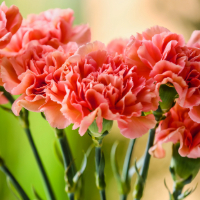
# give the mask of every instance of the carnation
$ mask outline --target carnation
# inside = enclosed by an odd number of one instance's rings
[[[46,45],[41,45],[36,42],[31,42],[28,46],[26,51],[13,57],[9,58],[3,58],[2,63],[1,76],[2,74],[2,81],[4,82],[4,86],[7,91],[14,95],[22,95],[13,103],[12,108],[14,114],[19,115],[20,110],[24,107],[28,110],[36,112],[40,112],[44,111],[46,117],[50,124],[54,127],[62,127],[68,125],[68,120],[64,117],[60,111],[61,105],[55,101],[51,99],[51,92],[60,97],[61,99],[63,95],[64,86],[59,82],[59,74],[61,73],[60,69],[68,57],[72,55],[74,51],[77,47],[77,43],[68,43],[68,52],[64,51],[61,47],[57,50],[50,46]],[[59,93],[57,92],[59,87]]]
[[[90,29],[87,25],[83,25],[73,26],[73,19],[74,21],[73,12],[71,9],[53,9],[40,13],[39,15],[33,14],[29,15],[26,20],[24,18],[22,25],[16,35],[12,39],[10,43],[5,50],[12,55],[17,53],[26,48],[27,44],[31,41],[35,40],[39,42],[40,44],[45,45],[49,45],[56,49],[60,46],[63,46],[69,42],[75,42],[79,45],[89,42],[91,38],[91,34]]]
[[[137,72],[137,67],[133,65],[129,65],[123,62],[123,59],[121,55],[112,56],[107,52],[104,44],[97,41],[81,46],[75,53],[75,54],[68,58],[64,65],[62,70],[61,79],[65,84],[66,94],[62,102],[62,107],[61,111],[66,118],[72,123],[74,124],[73,128],[77,128],[80,127],[79,132],[82,136],[95,119],[100,133],[101,132],[103,119],[110,120],[116,120],[121,132],[125,137],[132,138],[139,137],[155,126],[156,122],[152,113],[146,116],[141,116],[143,112],[146,112],[157,109],[159,97],[155,90],[154,80],[150,78],[147,80],[143,77],[139,76]]]
[[[165,143],[171,142],[175,144],[180,142],[179,153],[180,155],[184,157],[195,158],[199,158],[200,156],[200,124],[195,122],[190,118],[189,114],[189,110],[190,109],[181,107],[179,104],[176,104],[170,111],[167,115],[166,119],[162,122],[160,124],[158,129],[157,129],[155,138],[154,145],[150,150],[150,153],[156,157],[161,158],[165,156],[165,152],[162,147],[162,144]]]
[[[175,88],[179,96],[177,102],[180,106],[190,109],[189,114],[193,121],[200,123],[200,116],[199,112],[200,108],[200,96],[199,92],[200,86],[200,67],[199,63],[200,59],[200,52],[199,48],[195,48],[184,46],[186,47],[181,47],[177,48],[176,64],[169,61],[160,61],[155,65],[153,70],[151,71],[150,76],[154,78],[157,83],[157,89],[162,84],[171,83]]]
[[[134,38],[132,35],[126,47],[125,52],[126,62],[137,66],[137,70],[138,72],[141,76],[145,76],[145,78],[149,78],[150,73],[154,68],[155,64],[162,60],[167,60],[173,63],[176,63],[176,59],[177,55],[176,49],[180,47],[185,45],[185,42],[183,36],[175,33],[170,32],[168,29],[159,26],[155,26],[149,29],[148,29],[141,34],[137,34]]]
[[[1,21],[0,30],[0,49],[1,49],[7,46],[10,41],[12,37],[17,31],[21,25],[22,21],[22,17],[20,13],[18,8],[17,7],[13,5],[9,8],[5,5],[5,2],[3,2],[0,7],[0,23]]]

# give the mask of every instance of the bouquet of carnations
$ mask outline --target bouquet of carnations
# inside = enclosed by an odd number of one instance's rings
[[[183,192],[184,186],[192,181],[198,173],[200,166],[200,31],[194,31],[189,41],[185,42],[183,36],[172,32],[165,28],[157,26],[148,29],[142,33],[138,33],[128,39],[114,39],[107,46],[99,41],[90,42],[91,32],[88,25],[73,26],[73,11],[69,9],[54,9],[43,12],[37,15],[31,14],[24,20],[16,6],[7,7],[3,1],[0,8],[0,104],[11,103],[11,109],[1,105],[1,108],[13,113],[18,117],[27,136],[42,178],[47,200],[56,200],[54,192],[32,137],[28,116],[29,112],[40,112],[42,116],[54,130],[60,145],[57,154],[64,166],[63,177],[66,183],[65,190],[70,200],[83,199],[82,190],[83,173],[88,164],[87,159],[94,146],[96,171],[95,172],[96,184],[101,200],[106,200],[106,179],[104,173],[105,161],[102,144],[112,127],[114,119],[116,121],[122,135],[130,140],[123,166],[122,174],[119,170],[116,159],[117,142],[113,145],[111,153],[111,165],[116,179],[121,200],[126,200],[130,190],[130,181],[133,174],[137,175],[133,193],[133,199],[138,200],[142,198],[151,156],[161,158],[165,156],[165,150],[161,147],[163,143],[172,142],[172,154],[170,170],[174,184],[172,193],[168,188],[170,200],[179,200],[184,199],[195,189],[189,189]],[[77,169],[64,129],[72,123],[74,129],[79,128],[79,135],[88,134],[91,138],[92,144],[85,153],[81,168]],[[27,200],[31,199],[16,179],[4,159],[0,157],[0,169],[6,176],[20,199]],[[144,156],[140,160],[136,161],[133,169],[129,166],[136,139],[148,133],[148,140]],[[41,200],[39,194],[34,190],[35,199]]]

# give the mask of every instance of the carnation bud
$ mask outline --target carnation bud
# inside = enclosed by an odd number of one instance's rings
[[[171,162],[170,169],[172,176],[175,182],[176,181],[187,180],[190,176],[190,182],[194,179],[198,172],[200,168],[200,158],[195,159],[191,158],[185,157],[180,156],[179,152],[178,151],[180,144],[178,143],[173,145],[173,149]]]
[[[113,122],[114,121],[110,120],[103,119],[102,131],[99,133],[98,129],[99,129],[97,125],[96,121],[95,119],[91,125],[90,125],[88,129],[89,129],[90,133],[90,135],[96,138],[97,137],[101,137],[103,134],[104,133],[107,131],[108,133],[111,129],[113,124]]]

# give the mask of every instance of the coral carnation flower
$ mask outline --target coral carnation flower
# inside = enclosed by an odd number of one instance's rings
[[[125,64],[120,56],[111,56],[106,50],[105,45],[98,41],[81,46],[71,57],[70,56],[63,66],[63,71],[60,79],[65,82],[66,95],[62,103],[62,112],[67,119],[74,124],[74,128],[80,127],[79,132],[82,136],[95,119],[100,133],[102,129],[103,118],[109,120],[117,120],[117,122],[122,134],[126,137],[131,138],[139,137],[155,126],[156,122],[153,113],[143,117],[141,112],[146,112],[157,109],[159,97],[155,91],[155,85],[153,79],[146,80],[144,77],[138,75],[135,66]]]
[[[184,45],[185,44],[183,36],[171,32],[167,29],[162,27],[156,26],[155,26],[140,34],[138,34],[134,37],[133,35],[130,39],[125,51],[126,62],[137,66],[138,73],[142,76],[149,77],[149,74],[154,67],[157,62],[161,60],[169,60],[169,61],[174,63],[176,60],[176,48],[177,48]]]
[[[12,37],[17,31],[20,27],[22,22],[22,17],[20,13],[19,14],[19,10],[16,6],[12,5],[9,9],[5,4],[5,2],[3,2],[0,7],[0,49],[4,48],[10,41]]]
[[[69,42],[75,42],[80,45],[89,42],[91,38],[91,34],[90,29],[87,25],[83,25],[73,26],[73,19],[74,21],[73,12],[71,9],[51,9],[53,10],[48,10],[37,15],[33,14],[29,15],[26,20],[24,20],[21,27],[17,33],[12,39],[10,44],[7,46],[6,50],[10,52],[18,52],[22,49],[25,48],[28,43],[33,40],[37,40],[41,44],[45,45],[49,45],[57,49],[58,47],[66,44]]]
[[[68,52],[66,52],[61,48],[56,50],[50,46],[46,45],[40,45],[36,42],[31,42],[28,46],[26,51],[13,57],[9,58],[3,58],[1,72],[2,80],[4,83],[4,88],[9,92],[14,95],[21,95],[14,103],[12,107],[13,112],[18,116],[22,107],[35,112],[41,112],[43,111],[52,127],[56,127],[61,128],[65,127],[69,125],[68,120],[64,117],[60,111],[61,107],[57,102],[51,99],[51,94],[47,92],[51,89],[51,93],[52,92],[60,98],[64,98],[62,90],[65,90],[60,83],[58,78],[60,73],[60,69],[68,57],[72,55],[74,51],[77,47],[76,43],[68,43]]]
[[[177,51],[176,61],[177,65],[169,61],[160,61],[156,63],[153,69],[150,73],[150,76],[154,78],[157,83],[157,89],[162,84],[171,83],[175,88],[179,96],[177,103],[185,108],[190,108],[189,115],[193,121],[200,123],[200,48],[194,48],[185,46],[186,47],[177,48],[176,53]]]
[[[170,111],[167,115],[166,119],[161,123],[156,133],[154,145],[150,150],[150,153],[157,157],[161,158],[165,156],[165,152],[162,148],[162,144],[167,142],[180,143],[179,154],[184,157],[195,158],[199,158],[200,156],[200,124],[193,121],[189,116],[189,109],[187,108],[183,108],[177,104],[170,110]]]

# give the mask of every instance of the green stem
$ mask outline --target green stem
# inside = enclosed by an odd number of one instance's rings
[[[127,194],[124,194],[120,195],[120,200],[126,200],[127,198]]]
[[[95,147],[95,158],[96,174],[96,181],[97,187],[99,190],[101,200],[106,200],[105,187],[106,186],[105,181],[104,170],[105,164],[104,155],[101,149],[101,145]]]
[[[122,173],[122,183],[123,181],[126,185],[127,191],[126,190],[124,194],[121,194],[120,199],[122,200],[126,200],[127,198],[127,196],[130,191],[130,184],[128,174],[129,171],[131,158],[134,146],[136,139],[131,139],[129,143],[128,150],[127,148],[126,156],[124,162]]]
[[[182,184],[176,183],[175,181],[174,185],[173,192],[172,196],[173,194],[174,200],[178,200],[178,196],[181,195],[184,185]]]
[[[36,160],[38,166],[42,177],[43,179],[44,184],[46,193],[48,197],[48,199],[53,200],[55,200],[55,197],[52,189],[48,178],[44,167],[38,152],[33,139],[29,128],[24,128],[24,132],[25,131],[29,141],[31,147]]]
[[[30,199],[25,192],[18,182],[7,167],[5,165],[1,159],[0,160],[1,160],[0,163],[1,161],[0,165],[0,169],[10,180],[15,188],[18,192],[22,198],[24,200],[30,200]]]
[[[74,193],[71,192],[71,189],[73,189],[73,185],[74,185],[73,181],[73,177],[74,177],[76,173],[76,169],[75,164],[73,160],[73,158],[68,141],[64,130],[62,129],[54,129],[56,130],[56,134],[58,138],[60,145],[63,159],[64,163],[64,167],[66,172],[67,183],[68,183],[67,187],[69,192],[68,194],[70,198],[74,198]]]
[[[101,200],[106,200],[105,190],[99,190]]]
[[[28,111],[26,110],[23,111],[25,112],[21,112],[20,117],[21,120],[23,124],[22,123],[25,132],[28,138],[29,142],[30,145],[36,161],[40,171],[41,175],[43,179],[43,182],[45,187],[45,191],[47,195],[49,200],[55,200],[55,197],[49,180],[44,167],[38,152],[32,136],[31,133],[29,126],[28,115]]]
[[[22,125],[27,136],[31,147],[36,160],[42,176],[45,187],[46,193],[48,197],[49,200],[55,200],[55,197],[49,181],[46,173],[41,160],[38,152],[32,137],[29,126],[28,113],[28,111],[26,110],[20,112],[20,117],[19,117],[22,123]],[[8,99],[12,106],[15,100],[11,94],[6,91],[3,87],[0,87],[0,91],[4,92],[4,96]]]
[[[68,193],[68,196],[69,200],[74,200],[74,193]]]
[[[155,133],[156,128],[154,128],[150,130],[147,144],[145,152],[145,156],[144,161],[142,168],[140,172],[140,177],[137,178],[134,191],[134,200],[140,200],[142,198],[145,184],[148,173],[149,166],[150,162],[151,155],[149,154],[149,150],[153,145]]]

